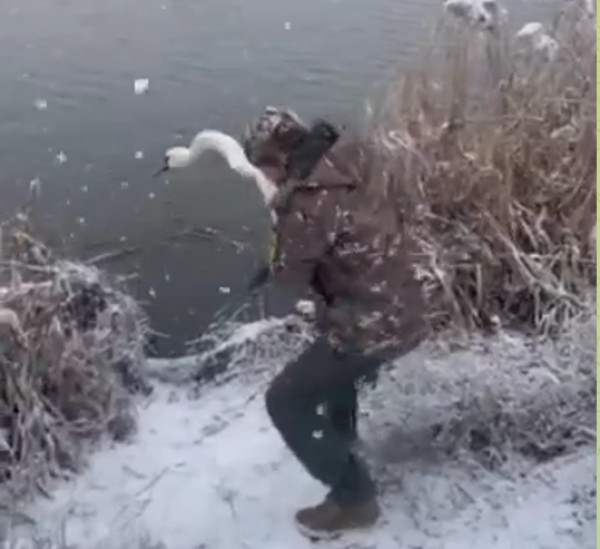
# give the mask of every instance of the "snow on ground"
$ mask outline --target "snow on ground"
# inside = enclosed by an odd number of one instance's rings
[[[37,524],[12,531],[13,547],[31,547],[32,531],[38,540],[37,547],[119,548],[214,549],[305,549],[314,546],[296,531],[291,518],[298,507],[319,501],[325,490],[307,475],[287,451],[267,417],[262,399],[269,373],[251,360],[242,361],[238,352],[237,368],[243,374],[224,383],[210,384],[199,389],[158,383],[153,395],[140,403],[139,432],[130,443],[111,445],[93,454],[86,470],[79,477],[55,487],[52,500],[39,500],[26,511]],[[523,371],[532,389],[541,390],[561,375],[561,361],[539,352],[532,368],[525,342],[502,337],[486,349],[433,353],[422,349],[403,359],[394,370],[383,373],[376,389],[365,389],[361,427],[363,450],[381,481],[384,516],[379,526],[371,531],[320,544],[330,549],[470,549],[474,547],[489,549],[586,549],[595,547],[595,450],[591,444],[539,466],[516,458],[510,466],[488,470],[471,457],[443,459],[428,452],[426,446],[410,445],[425,424],[440,418],[480,384],[468,381],[495,372],[482,386],[501,386],[510,367]],[[272,355],[280,362],[291,354],[288,350]],[[592,360],[596,350],[590,348],[584,360]]]

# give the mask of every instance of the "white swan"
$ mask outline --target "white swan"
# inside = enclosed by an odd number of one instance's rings
[[[233,137],[217,130],[203,130],[193,139],[189,147],[173,147],[168,149],[165,154],[165,165],[153,175],[158,175],[173,169],[182,169],[191,166],[205,151],[213,150],[219,153],[224,157],[231,169],[246,178],[254,180],[260,192],[266,206],[270,208],[273,198],[277,192],[277,185],[258,168],[249,161],[240,143]],[[274,216],[273,211],[270,216]]]

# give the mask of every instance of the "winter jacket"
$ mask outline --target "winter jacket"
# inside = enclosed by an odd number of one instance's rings
[[[317,326],[337,349],[355,350],[388,358],[407,353],[425,337],[424,308],[421,288],[413,273],[412,246],[406,230],[388,204],[378,201],[365,189],[367,178],[364,146],[342,138],[330,149],[304,181],[290,181],[282,191],[288,195],[276,203],[277,222],[274,228],[278,249],[272,265],[273,280],[299,289],[308,288],[317,306]]]

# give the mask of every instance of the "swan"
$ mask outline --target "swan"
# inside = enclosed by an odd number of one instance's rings
[[[277,193],[277,185],[270,179],[257,167],[251,163],[247,157],[241,144],[233,137],[220,131],[207,129],[200,132],[195,136],[188,147],[178,146],[169,148],[165,153],[164,166],[153,175],[157,176],[170,170],[183,169],[192,165],[205,151],[212,150],[222,155],[227,162],[230,168],[245,178],[254,180],[265,204],[271,211],[271,216],[274,217],[271,207],[274,198]]]

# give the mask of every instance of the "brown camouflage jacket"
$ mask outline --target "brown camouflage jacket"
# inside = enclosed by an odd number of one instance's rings
[[[364,151],[359,143],[340,140],[324,157],[304,182],[287,182],[288,196],[276,202],[277,223],[274,230],[279,248],[272,265],[273,280],[302,289],[309,288],[317,307],[317,325],[337,349],[351,349],[388,358],[407,353],[425,337],[424,306],[420,285],[413,275],[410,243],[391,208],[374,202],[361,186],[368,179],[361,161]]]

